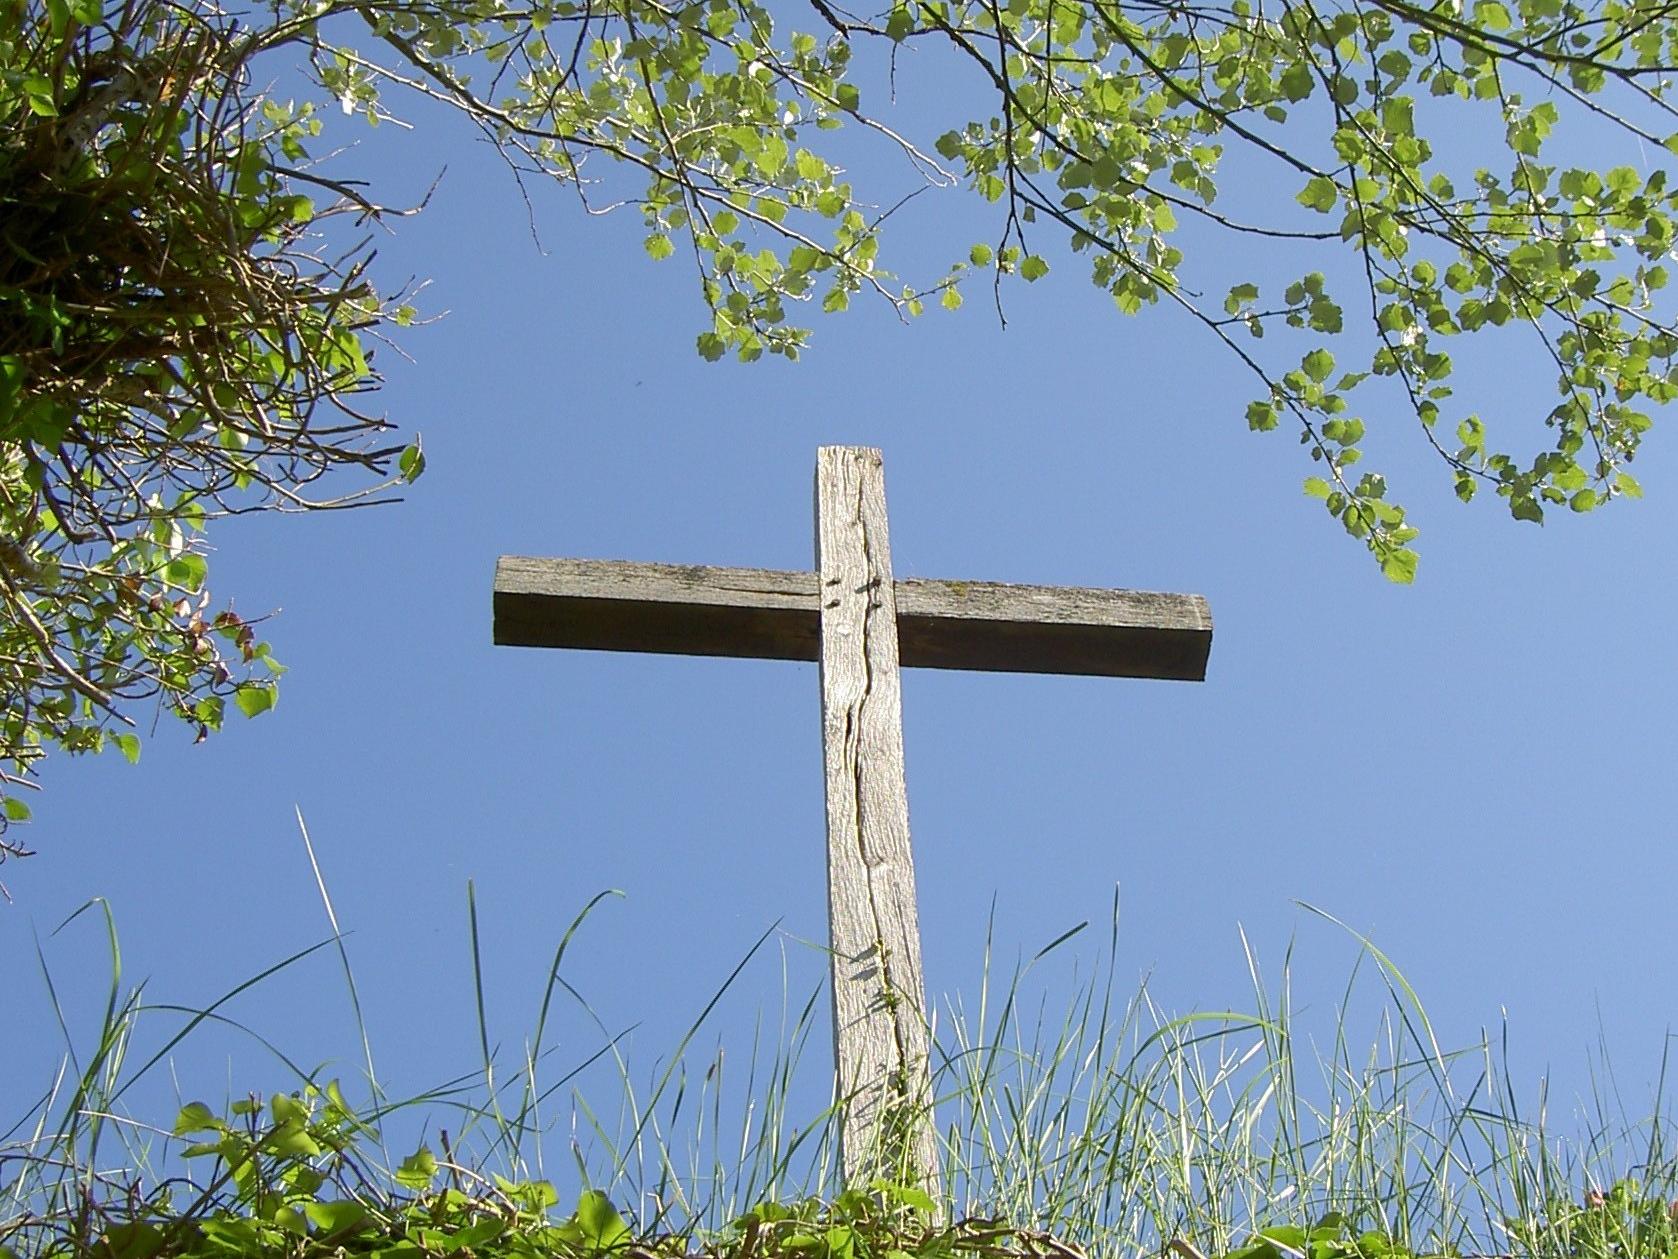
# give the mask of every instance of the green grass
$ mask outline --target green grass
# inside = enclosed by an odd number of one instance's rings
[[[210,1254],[663,1256],[703,1251],[736,1259],[1066,1259],[1067,1255],[1255,1259],[1381,1259],[1409,1254],[1510,1255],[1543,1259],[1678,1259],[1678,1178],[1664,1096],[1641,1117],[1615,1110],[1603,1079],[1593,1115],[1574,1130],[1554,1131],[1544,1110],[1523,1114],[1494,1044],[1441,1048],[1421,1001],[1392,961],[1366,940],[1325,1041],[1298,1026],[1290,954],[1270,981],[1248,948],[1252,1009],[1168,1015],[1145,989],[1121,994],[1115,977],[1116,920],[1100,972],[1051,1008],[1030,981],[1032,969],[1083,940],[1074,930],[1006,976],[987,966],[973,1000],[948,1004],[936,1026],[935,1112],[942,1140],[943,1202],[891,1184],[838,1185],[834,1108],[795,1114],[805,1072],[828,1072],[823,992],[788,1003],[777,1027],[758,1029],[739,1075],[693,1053],[698,1034],[752,957],[721,983],[660,1068],[644,1079],[602,1023],[596,1049],[547,1078],[554,1002],[581,999],[562,974],[567,952],[601,897],[584,907],[555,948],[536,1021],[515,1064],[497,1062],[484,1015],[475,899],[468,889],[480,1062],[477,1071],[416,1096],[393,1100],[378,1087],[348,951],[323,880],[319,885],[331,936],[264,971],[200,1011],[150,1006],[124,985],[116,930],[105,912],[111,972],[97,1035],[83,1046],[70,1033],[49,967],[41,965],[66,1048],[62,1070],[27,1116],[0,1137],[0,1253],[127,1259]],[[356,1011],[370,1102],[353,1107],[337,1084],[298,1066],[276,1045],[270,1095],[150,1117],[129,1113],[129,1092],[238,995],[317,950],[335,950]],[[165,1012],[184,1019],[155,1052],[130,1060],[140,1024]],[[1371,986],[1381,1002],[1374,1036],[1355,1036],[1345,1012]],[[580,1082],[604,1068],[613,1083],[603,1093]],[[392,1148],[394,1131],[424,1132],[409,1148]]]

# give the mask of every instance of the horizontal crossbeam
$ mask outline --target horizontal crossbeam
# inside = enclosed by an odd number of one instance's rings
[[[816,661],[819,655],[820,614],[817,573],[608,561],[504,556],[498,561],[494,586],[494,640],[496,644]],[[903,578],[894,582],[902,666],[1203,681],[1211,642],[1212,622],[1206,599],[1196,595]]]

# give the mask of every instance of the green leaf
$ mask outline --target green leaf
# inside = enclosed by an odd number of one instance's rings
[[[800,179],[810,182],[818,182],[826,179],[830,173],[830,167],[826,161],[805,149],[799,149],[795,155],[795,168]]]
[[[367,1209],[356,1201],[335,1201],[330,1202],[306,1202],[303,1206],[304,1214],[321,1232],[335,1236],[358,1230],[362,1226],[371,1222]]]
[[[457,1231],[453,1236],[451,1249],[466,1250],[482,1246],[487,1242],[495,1240],[506,1230],[507,1222],[499,1217],[491,1217],[480,1220]],[[609,1245],[601,1249],[610,1249]]]
[[[1512,25],[1512,20],[1508,10],[1499,0],[1478,0],[1473,9],[1475,23],[1485,30],[1496,32],[1507,31]]]
[[[171,585],[187,591],[195,591],[200,588],[207,573],[207,562],[203,556],[193,552],[186,552],[172,559],[165,567],[165,576]]]
[[[395,1178],[403,1187],[414,1190],[426,1189],[436,1177],[439,1167],[434,1155],[427,1147],[423,1146],[403,1161],[395,1173]]]
[[[893,1184],[886,1182],[876,1182],[877,1189],[898,1202],[913,1209],[930,1215],[936,1211],[936,1204],[931,1195],[916,1186]]]
[[[1029,254],[1021,261],[1020,268],[1021,275],[1027,282],[1033,282],[1047,274],[1050,268],[1046,260],[1037,255]]]
[[[1323,176],[1313,176],[1297,195],[1296,200],[1306,207],[1325,213],[1333,208],[1338,198],[1338,191],[1333,181]]]
[[[173,1131],[177,1136],[210,1131],[220,1131],[223,1124],[211,1109],[204,1103],[195,1101],[187,1104],[179,1110]]]
[[[1242,283],[1231,287],[1224,303],[1224,309],[1227,314],[1235,314],[1243,304],[1253,301],[1258,297],[1260,291],[1258,285],[1250,283]]]
[[[1415,578],[1418,562],[1418,558],[1415,552],[1408,549],[1396,548],[1387,551],[1380,559],[1382,571],[1388,580],[1398,584],[1412,584]]]
[[[7,797],[0,804],[3,809],[6,820],[10,822],[25,822],[29,820],[31,812],[28,806],[21,800],[14,797]]]
[[[263,1143],[275,1153],[287,1158],[300,1159],[311,1158],[321,1153],[321,1147],[300,1123],[289,1122],[274,1129]]]
[[[988,265],[993,260],[993,250],[987,244],[974,244],[970,250],[969,259],[972,265],[979,267]]]
[[[164,1248],[165,1236],[160,1229],[147,1221],[128,1221],[110,1226],[93,1249],[97,1253],[110,1259],[148,1259]]]
[[[1307,496],[1317,499],[1326,500],[1331,492],[1331,487],[1325,479],[1316,476],[1306,477],[1304,484],[1304,492]]]
[[[399,471],[404,481],[411,484],[422,476],[426,468],[426,459],[420,444],[417,440],[402,451],[399,457]]]
[[[655,233],[647,237],[644,243],[645,252],[655,260],[662,260],[671,256],[675,249],[674,243],[668,235],[663,233]]]
[[[44,76],[36,75],[24,76],[19,85],[31,112],[44,117],[56,117],[58,113],[52,81]]]
[[[272,708],[276,699],[275,690],[270,686],[257,683],[249,683],[238,687],[234,697],[237,705],[247,718],[253,718]]]
[[[607,1196],[598,1190],[588,1190],[582,1194],[572,1218],[580,1229],[584,1239],[593,1249],[603,1251],[618,1246],[630,1236],[630,1230]]]
[[[141,753],[141,742],[139,737],[133,733],[123,732],[115,735],[113,740],[130,764],[138,763]]]
[[[1326,348],[1318,348],[1307,354],[1301,361],[1302,369],[1311,380],[1321,383],[1327,380],[1334,370],[1335,364],[1334,356]]]
[[[945,308],[951,310],[957,310],[963,305],[963,299],[961,293],[954,285],[944,287],[939,303]]]

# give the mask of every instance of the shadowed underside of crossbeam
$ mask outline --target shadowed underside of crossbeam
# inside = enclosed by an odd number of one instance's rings
[[[820,608],[816,573],[609,561],[504,556],[498,561],[494,586],[494,640],[497,644],[814,661],[819,657]],[[902,666],[1203,681],[1213,634],[1208,603],[1196,595],[903,578],[894,582]]]

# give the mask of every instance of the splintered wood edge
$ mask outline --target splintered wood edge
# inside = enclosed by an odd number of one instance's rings
[[[504,556],[498,560],[494,586],[494,640],[497,644],[815,661],[819,653],[818,576],[807,572],[633,562]],[[895,580],[901,664],[912,667],[1203,680],[1213,636],[1208,602],[1199,595],[925,579]]]

